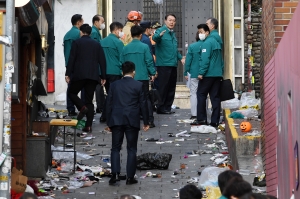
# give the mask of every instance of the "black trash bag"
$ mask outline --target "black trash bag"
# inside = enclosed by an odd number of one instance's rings
[[[162,153],[146,153],[138,156],[137,157],[137,169],[142,170],[161,169],[166,170],[164,169],[168,169],[169,165],[170,162],[172,158],[172,154]]]
[[[152,104],[155,105],[159,104],[161,102],[161,98],[159,93],[157,89],[154,87],[153,82],[152,84],[150,92],[149,90],[150,99]]]

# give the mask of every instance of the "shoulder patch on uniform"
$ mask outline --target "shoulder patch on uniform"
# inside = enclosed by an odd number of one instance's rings
[[[206,52],[206,49],[202,49],[202,52]]]

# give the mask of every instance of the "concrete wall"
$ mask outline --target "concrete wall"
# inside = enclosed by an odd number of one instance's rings
[[[85,23],[92,25],[92,18],[97,12],[97,0],[84,0],[84,4],[81,0],[63,0],[61,4],[56,1],[54,7],[55,12],[54,19],[55,50],[54,48],[55,56],[55,68],[54,66],[55,74],[55,93],[49,93],[47,97],[39,97],[40,100],[47,104],[55,104],[53,103],[61,104],[65,104],[65,101],[59,101],[58,100],[57,96],[65,95],[67,87],[64,76],[65,76],[65,64],[63,50],[63,38],[67,31],[72,27],[71,20],[72,15],[77,14],[82,14]],[[63,100],[66,98],[62,97]]]

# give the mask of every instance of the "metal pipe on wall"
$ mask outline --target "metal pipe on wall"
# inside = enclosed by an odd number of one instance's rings
[[[252,80],[252,69],[251,62],[252,48],[252,44],[248,44],[248,90],[249,92],[252,91],[252,84],[251,86]],[[248,34],[251,33],[251,0],[248,0],[248,23],[247,21],[248,27]]]

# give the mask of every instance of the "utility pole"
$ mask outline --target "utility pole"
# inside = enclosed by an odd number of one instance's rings
[[[14,72],[13,51],[13,45],[15,17],[15,0],[6,0],[5,35],[11,38],[12,42],[12,47],[6,46],[5,49],[5,63],[4,76],[3,80],[5,84],[4,93],[4,99],[3,122],[2,145],[2,153],[0,157],[0,161],[1,165],[0,170],[0,199],[11,199],[10,193],[11,183],[11,104],[12,78],[12,73]]]

